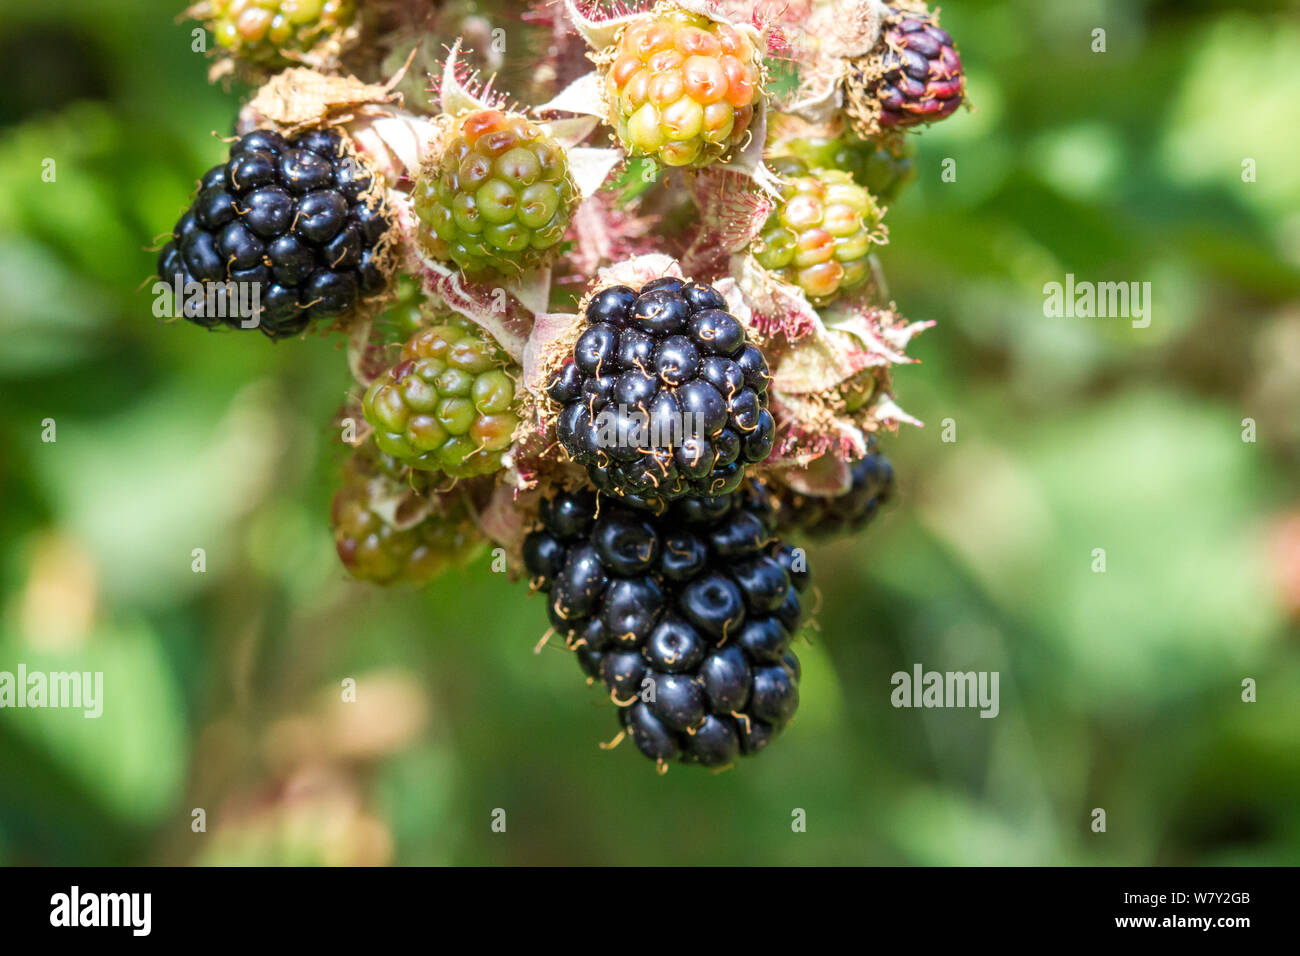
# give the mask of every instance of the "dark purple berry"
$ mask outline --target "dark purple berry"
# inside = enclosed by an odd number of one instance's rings
[[[334,168],[328,160],[313,152],[303,149],[291,149],[282,152],[279,158],[280,182],[292,192],[300,195],[315,190],[325,189],[334,184]]]
[[[687,731],[698,726],[706,715],[705,699],[702,687],[696,679],[684,674],[661,673],[651,671],[645,676],[652,682],[648,690],[653,689],[653,698],[647,701],[652,712],[669,730]]]
[[[714,308],[697,314],[690,319],[689,334],[705,353],[726,356],[733,356],[740,350],[745,341],[744,330],[738,321],[728,313]]]
[[[740,753],[740,743],[734,721],[729,718],[706,715],[702,723],[690,734],[686,736],[683,752],[683,759],[687,762],[709,767],[722,767],[732,762]]]
[[[574,361],[580,371],[589,376],[597,376],[616,372],[614,357],[618,346],[618,331],[612,324],[602,323],[590,327],[580,335],[574,349]]]
[[[242,198],[238,204],[240,214],[244,223],[257,235],[266,239],[272,239],[285,233],[293,222],[295,210],[293,199],[286,190],[278,186],[271,185],[255,190]]]
[[[588,304],[585,313],[588,322],[592,323],[609,322],[616,325],[621,325],[631,320],[632,307],[637,297],[637,293],[626,286],[613,286],[595,294]]]
[[[681,673],[694,671],[704,658],[706,651],[705,642],[694,628],[682,618],[673,613],[660,620],[646,641],[643,655],[652,669],[667,673]]]
[[[336,235],[343,226],[346,220],[348,208],[346,200],[338,192],[331,190],[316,190],[305,195],[299,200],[294,227],[296,234],[307,241],[319,244],[325,243]]]
[[[680,292],[691,308],[694,313],[713,309],[726,309],[726,302],[723,296],[710,286],[695,282],[688,282],[681,287]]]
[[[645,703],[639,701],[622,711],[624,725],[639,751],[650,759],[657,761],[668,761],[677,756],[678,749],[673,733],[656,717]]]
[[[672,335],[684,329],[689,312],[689,308],[684,299],[668,290],[660,290],[641,293],[636,300],[633,311],[633,320],[638,328],[657,338]]]
[[[743,598],[737,585],[728,577],[718,572],[702,574],[682,588],[678,602],[679,607],[689,620],[704,633],[720,642],[735,636],[743,621],[745,612]]]
[[[783,727],[793,715],[798,705],[798,689],[793,674],[783,666],[764,666],[754,669],[753,689],[750,707],[754,716],[777,727]]]

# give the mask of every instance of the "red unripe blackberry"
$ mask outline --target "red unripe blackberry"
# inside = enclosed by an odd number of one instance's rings
[[[956,111],[963,101],[965,93],[965,79],[960,57],[950,35],[939,27],[937,16],[931,12],[916,12],[900,7],[889,7],[878,49],[858,62],[849,80],[849,112],[870,131],[872,115],[878,110],[878,125],[883,128],[915,126],[944,119]]]
[[[842,170],[811,169],[794,157],[781,157],[768,163],[782,178],[781,198],[751,248],[758,263],[790,284],[799,286],[815,306],[831,302],[839,293],[861,287],[870,276],[870,256],[873,245],[884,239],[880,226],[882,214],[872,195]]]
[[[194,9],[193,13],[203,18],[220,48],[238,57],[268,66],[281,66],[291,63],[352,24],[356,17],[356,0],[207,0]]]

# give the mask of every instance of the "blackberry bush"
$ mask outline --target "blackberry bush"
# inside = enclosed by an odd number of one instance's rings
[[[620,708],[621,725],[643,754],[661,766],[674,759],[715,768],[762,750],[789,723],[798,706],[799,661],[789,647],[803,617],[799,594],[810,583],[802,553],[774,540],[774,510],[763,484],[718,497],[680,500],[661,516],[649,515],[584,490],[559,492],[541,505],[541,527],[524,540],[524,557],[535,586],[547,594],[550,621],[574,651],[589,681],[601,681]]]
[[[346,151],[341,132],[316,128],[289,139],[271,130],[252,131],[232,144],[229,161],[213,168],[203,177],[197,197],[174,227],[171,239],[159,253],[158,270],[164,282],[215,284],[235,281],[257,289],[261,306],[257,327],[272,340],[298,334],[314,321],[340,318],[352,312],[364,296],[381,293],[388,284],[380,247],[391,224],[385,206],[366,169]],[[204,327],[242,328],[240,315],[217,315],[207,308],[185,309],[185,318]]]
[[[810,169],[801,161],[789,156],[768,163],[783,179],[780,200],[751,249],[760,264],[790,284],[799,286],[815,305],[827,304],[841,292],[861,287],[870,276],[870,253],[873,244],[884,240],[880,228],[882,213],[869,192],[854,182],[851,175],[841,170]]]
[[[632,156],[652,156],[665,166],[704,166],[722,159],[746,139],[761,88],[761,61],[751,39],[733,27],[681,9],[668,9],[638,20],[624,28],[605,76],[606,91],[619,140]]]
[[[375,379],[365,394],[362,405],[366,420],[375,428],[374,441],[380,450],[417,469],[443,472],[453,477],[468,477],[500,470],[503,455],[520,420],[516,412],[515,370],[511,370],[500,351],[481,330],[463,318],[456,317],[417,332],[403,347],[400,361]]]
[[[563,148],[537,126],[521,115],[490,109],[470,113],[459,120],[456,132],[437,161],[426,166],[415,188],[415,209],[421,223],[418,235],[432,257],[454,264],[467,274],[516,273],[543,261],[565,235],[576,194]]]
[[[571,357],[550,380],[548,396],[562,407],[556,423],[559,440],[572,459],[585,466],[595,486],[613,495],[654,510],[683,495],[716,496],[734,491],[744,478],[744,466],[764,460],[772,449],[776,426],[767,405],[768,367],[762,352],[747,341],[743,325],[727,311],[724,298],[710,286],[666,276],[649,282],[638,291],[619,284],[592,295],[585,309],[586,328],[577,340]]]

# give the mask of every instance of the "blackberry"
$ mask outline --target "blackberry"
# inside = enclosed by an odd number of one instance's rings
[[[879,229],[882,213],[869,192],[854,182],[850,174],[840,170],[810,169],[799,159],[784,157],[768,162],[785,181],[781,188],[781,198],[751,248],[759,264],[789,283],[801,287],[814,306],[828,303],[841,292],[863,286],[869,276],[871,246],[882,239]]]
[[[799,660],[788,648],[802,618],[799,594],[810,582],[801,554],[773,539],[776,511],[764,486],[753,481],[740,490],[718,497],[680,499],[659,516],[634,509],[592,490],[561,491],[542,503],[539,528],[524,539],[524,560],[535,587],[548,595],[548,618],[575,654],[590,684],[600,680],[621,708],[622,725],[644,755],[662,765],[674,758],[715,768],[762,749],[792,718],[798,703]]]
[[[303,54],[350,26],[356,18],[355,0],[207,0],[194,12],[204,19],[219,46],[235,56],[268,66],[283,66],[302,58]]]
[[[497,471],[519,421],[516,411],[516,386],[502,353],[480,329],[458,315],[418,332],[404,345],[399,362],[372,381],[362,401],[365,418],[375,428],[374,439],[378,448],[417,469],[444,472],[453,477],[468,477]]]
[[[202,283],[205,302],[190,301],[188,290],[181,314],[202,327],[248,328],[236,309],[213,307],[225,290],[255,291],[260,303],[257,327],[273,340],[301,333],[312,321],[346,316],[364,296],[382,292],[388,282],[377,248],[390,226],[384,203],[373,196],[371,175],[347,152],[340,132],[318,128],[288,139],[271,130],[253,131],[232,144],[229,161],[212,169],[203,177],[197,197],[176,225],[158,260],[158,270],[165,283]]]
[[[626,27],[618,41],[615,55],[605,74],[606,91],[618,137],[632,156],[652,156],[665,166],[703,166],[722,159],[748,136],[757,96],[761,95],[761,68],[758,52],[748,37],[729,26],[679,8],[650,14]]]
[[[774,444],[775,424],[767,406],[768,366],[759,348],[747,342],[743,325],[726,311],[724,298],[710,286],[666,276],[646,284],[637,292],[625,286],[609,287],[592,296],[585,309],[586,326],[575,344],[572,357],[552,376],[547,394],[562,407],[557,420],[558,439],[573,460],[585,466],[595,486],[611,495],[656,511],[678,497],[726,495],[743,481],[745,465],[765,460]]]
[[[466,495],[458,489],[440,496],[430,488],[427,479],[404,468],[398,461],[382,454],[358,453],[349,465],[342,486],[333,499],[331,511],[337,554],[348,572],[355,578],[385,585],[402,581],[424,583],[451,567],[467,564],[481,549],[483,543],[470,514]]]
[[[892,465],[884,455],[871,451],[864,457],[851,464],[851,489],[835,496],[805,495],[783,486],[779,492],[778,527],[782,533],[802,533],[812,537],[825,537],[860,530],[870,523],[880,509],[891,497],[894,481]]]
[[[877,51],[856,62],[849,78],[849,112],[868,132],[875,126],[904,128],[937,121],[952,115],[964,100],[965,79],[960,57],[950,35],[939,27],[937,16],[919,4],[919,13],[901,5],[888,7]]]
[[[562,147],[524,116],[489,109],[471,113],[459,119],[457,129],[436,165],[425,167],[414,191],[414,207],[420,221],[419,238],[429,253],[437,259],[452,262],[467,274],[517,272],[542,262],[564,236],[577,195]]]

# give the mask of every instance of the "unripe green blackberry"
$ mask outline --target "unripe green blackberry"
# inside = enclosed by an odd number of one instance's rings
[[[343,487],[336,493],[331,508],[337,553],[352,577],[385,585],[402,581],[424,583],[450,567],[466,564],[477,554],[483,542],[461,496],[454,492],[444,495],[418,491],[414,483],[392,478],[393,461],[386,464],[359,456],[348,471]],[[423,517],[403,521],[403,511],[412,507],[427,511]]]
[[[808,136],[792,138],[782,144],[785,150],[812,168],[841,170],[851,175],[856,182],[863,186],[878,200],[885,203],[892,202],[904,186],[915,178],[914,148],[908,143],[888,146],[845,135],[832,139]]]
[[[238,58],[270,66],[282,66],[351,25],[356,17],[355,0],[209,0],[200,9],[219,46]]]
[[[768,163],[785,181],[781,188],[781,199],[750,248],[759,264],[790,284],[800,286],[814,305],[825,305],[841,292],[862,286],[871,274],[869,257],[872,245],[883,238],[880,228],[882,215],[872,195],[843,170],[810,169],[801,161],[787,156]]]
[[[364,417],[374,428],[377,448],[417,469],[444,472],[453,477],[467,477],[499,471],[503,452],[510,446],[519,418],[515,411],[516,387],[500,350],[470,321],[457,317],[418,332],[403,348],[401,361],[374,380],[363,398]]]
[[[422,245],[433,258],[456,264],[464,273],[516,273],[542,262],[564,236],[577,196],[563,148],[537,126],[522,116],[489,109],[462,116],[440,159],[425,166],[414,190],[414,207],[420,222],[418,233]]]
[[[666,166],[704,166],[723,158],[747,138],[761,84],[761,62],[755,46],[746,35],[729,26],[681,9],[671,9],[639,19],[624,29],[617,43],[616,55],[605,72],[606,93],[619,139],[632,156],[653,156]]]

